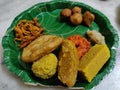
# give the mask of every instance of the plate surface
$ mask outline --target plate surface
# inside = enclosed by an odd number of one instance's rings
[[[50,79],[46,80],[40,79],[41,78],[36,78],[30,70],[31,66],[30,64],[27,64],[21,61],[21,56],[22,50],[19,49],[17,43],[14,42],[14,37],[15,37],[13,29],[17,24],[19,21],[24,19],[31,20],[36,17],[40,23],[43,28],[45,29],[44,32],[48,34],[54,34],[65,38],[72,35],[77,34],[81,34],[79,35],[85,36],[85,32],[89,29],[90,30],[96,30],[103,34],[105,37],[106,44],[107,44],[111,52],[111,56],[107,63],[106,63],[100,71],[92,81],[91,83],[84,82],[79,79],[79,76],[76,83],[74,87],[83,87],[87,90],[88,89],[90,89],[97,85],[113,68],[115,64],[116,50],[116,49],[118,45],[118,35],[116,31],[111,24],[106,16],[99,11],[85,4],[79,2],[65,1],[52,1],[50,2],[46,2],[37,4],[23,12],[15,18],[11,25],[7,30],[5,35],[2,40],[2,45],[4,49],[4,62],[8,69],[22,79],[25,83],[30,84],[36,85],[38,84],[46,86],[55,86],[62,85],[62,83],[58,80],[57,75],[56,75]],[[60,12],[61,10],[65,8],[71,8],[75,6],[83,7],[82,8],[82,12],[84,12],[87,10],[91,12],[95,15],[95,21],[93,22],[91,27],[88,27],[81,24],[82,25],[77,26],[73,26],[68,23],[62,22],[60,22],[60,16],[59,18]]]

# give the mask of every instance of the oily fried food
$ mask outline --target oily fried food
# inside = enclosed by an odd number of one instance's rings
[[[61,20],[65,20],[65,21],[69,20],[69,19],[72,14],[72,13],[71,9],[67,8],[66,8],[62,10],[60,14]]]
[[[25,20],[23,20],[19,21],[19,22],[15,28],[14,27],[15,35],[15,41],[20,41],[20,45],[19,46],[20,48],[24,48],[25,47],[29,44],[35,39],[40,36],[41,33],[44,29],[40,27],[40,24],[38,23],[36,18],[34,18],[33,21]]]
[[[95,19],[95,15],[88,11],[86,11],[83,15],[83,21],[87,26],[91,26],[93,20],[94,22]]]
[[[99,32],[95,30],[90,31],[89,29],[86,33],[88,37],[88,38],[92,43],[97,44],[106,44],[105,41],[105,37]]]
[[[67,39],[63,41],[59,56],[58,72],[58,77],[62,83],[63,83],[69,87],[75,86],[73,85],[75,84],[78,70],[79,57],[78,56],[77,50],[73,42],[69,40],[67,40]]]
[[[53,35],[43,35],[39,37],[29,44],[28,46],[23,49],[22,58],[23,61],[26,62],[32,62],[36,60],[49,53],[56,49],[62,42],[63,40],[63,38]]]
[[[76,13],[82,13],[82,8],[81,8],[77,6],[76,6],[72,8],[72,12],[73,14]]]
[[[82,14],[78,13],[74,13],[74,14],[70,16],[70,20],[73,25],[78,25],[82,23]]]
[[[41,58],[33,63],[32,68],[32,70],[36,77],[43,78],[44,79],[48,79],[52,77],[56,72],[57,68],[57,64],[58,60],[56,56],[52,53],[50,53],[46,55]]]

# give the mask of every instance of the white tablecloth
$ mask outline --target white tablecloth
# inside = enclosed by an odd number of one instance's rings
[[[41,2],[50,1],[48,0],[0,0],[0,90],[65,90],[67,89],[59,88],[51,88],[37,87],[25,85],[21,79],[20,79],[8,70],[4,64],[2,63],[3,61],[3,49],[1,44],[2,38],[4,35],[8,27],[9,27],[13,20],[18,14],[27,9],[33,5],[38,3]],[[109,0],[105,1],[95,0],[72,0],[74,1],[83,2],[91,6],[105,14],[109,19],[111,23],[118,32],[119,36],[120,34],[120,1],[118,0]],[[116,62],[115,69],[114,67],[113,71],[102,80],[99,85],[98,85],[92,90],[120,90],[120,56],[120,47],[118,47],[117,51]]]

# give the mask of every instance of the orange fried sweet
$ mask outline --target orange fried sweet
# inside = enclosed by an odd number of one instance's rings
[[[79,56],[80,59],[90,48],[90,42],[86,39],[80,35],[74,35],[67,38],[72,41],[72,43],[73,41],[76,46]]]

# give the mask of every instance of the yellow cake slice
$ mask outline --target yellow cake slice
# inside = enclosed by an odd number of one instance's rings
[[[80,59],[79,66],[79,71],[82,76],[83,74],[83,76],[88,82],[92,82],[91,81],[96,75],[103,66],[108,60],[110,56],[110,52],[107,46],[108,45],[104,45],[96,44],[95,46],[91,47],[91,49]]]

